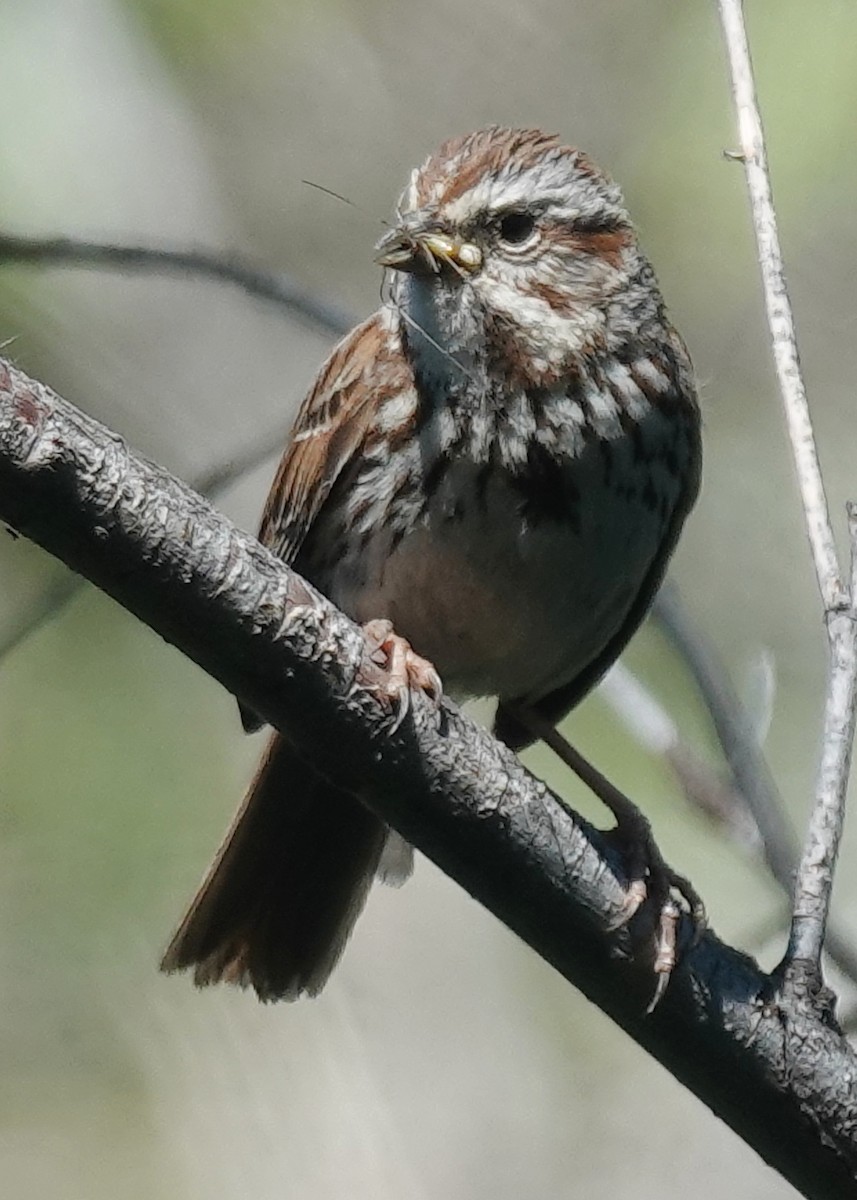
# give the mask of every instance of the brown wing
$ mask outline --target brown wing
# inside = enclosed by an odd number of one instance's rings
[[[386,326],[379,312],[350,332],[333,350],[301,407],[270,490],[260,523],[259,540],[289,564],[293,562],[338,477],[360,452],[380,403],[412,381],[397,338]],[[252,733],[262,725],[256,715],[239,705],[245,730]]]
[[[349,333],[332,352],[301,407],[265,505],[258,534],[259,540],[287,562],[293,562],[310,528],[339,475],[360,449],[379,403],[402,384],[406,368],[397,342],[384,326],[378,312]]]

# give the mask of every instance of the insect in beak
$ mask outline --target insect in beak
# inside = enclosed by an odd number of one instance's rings
[[[375,261],[380,265],[396,270],[412,273],[439,273],[444,265],[448,266],[464,279],[481,265],[482,257],[480,249],[472,243],[460,242],[436,230],[422,230],[403,226],[392,230],[383,237],[376,247]]]

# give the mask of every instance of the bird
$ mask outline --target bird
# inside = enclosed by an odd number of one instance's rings
[[[447,140],[412,173],[375,255],[388,283],[379,308],[334,347],[300,408],[265,505],[258,538],[362,626],[376,651],[398,664],[399,684],[453,697],[496,696],[495,734],[515,751],[548,732],[589,693],[625,647],[651,606],[701,482],[701,423],[693,370],[683,341],[670,322],[652,267],[641,249],[618,185],[583,152],[540,130],[493,126]],[[330,784],[287,733],[274,732],[227,837],[163,957],[164,971],[191,970],[198,986],[222,981],[253,988],[263,1002],[319,994],[341,954],[375,876],[398,883],[411,871],[412,849],[354,796]],[[667,888],[675,882],[640,833],[646,821],[628,802],[613,809],[643,875]],[[243,712],[246,729],[261,727],[255,713]]]

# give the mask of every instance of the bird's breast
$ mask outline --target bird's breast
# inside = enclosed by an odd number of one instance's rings
[[[332,573],[328,594],[359,622],[387,616],[418,652],[434,662],[452,694],[536,699],[579,675],[624,625],[642,585],[661,549],[682,491],[680,453],[670,421],[653,409],[635,438],[591,439],[573,454],[544,458],[533,454],[530,470],[513,471],[462,456],[422,477],[425,496],[395,532],[376,521],[357,559],[342,559]]]

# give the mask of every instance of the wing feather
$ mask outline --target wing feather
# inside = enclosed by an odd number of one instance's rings
[[[293,562],[338,477],[360,452],[381,403],[412,380],[397,339],[387,326],[379,312],[350,332],[333,350],[301,407],[265,505],[259,529],[259,540],[287,562]]]
[[[287,563],[294,563],[338,478],[362,452],[378,410],[387,398],[414,384],[397,336],[379,312],[350,332],[332,351],[299,411],[289,440],[267,498],[259,528],[259,540]],[[251,733],[263,725],[255,713],[239,703],[244,730]]]

